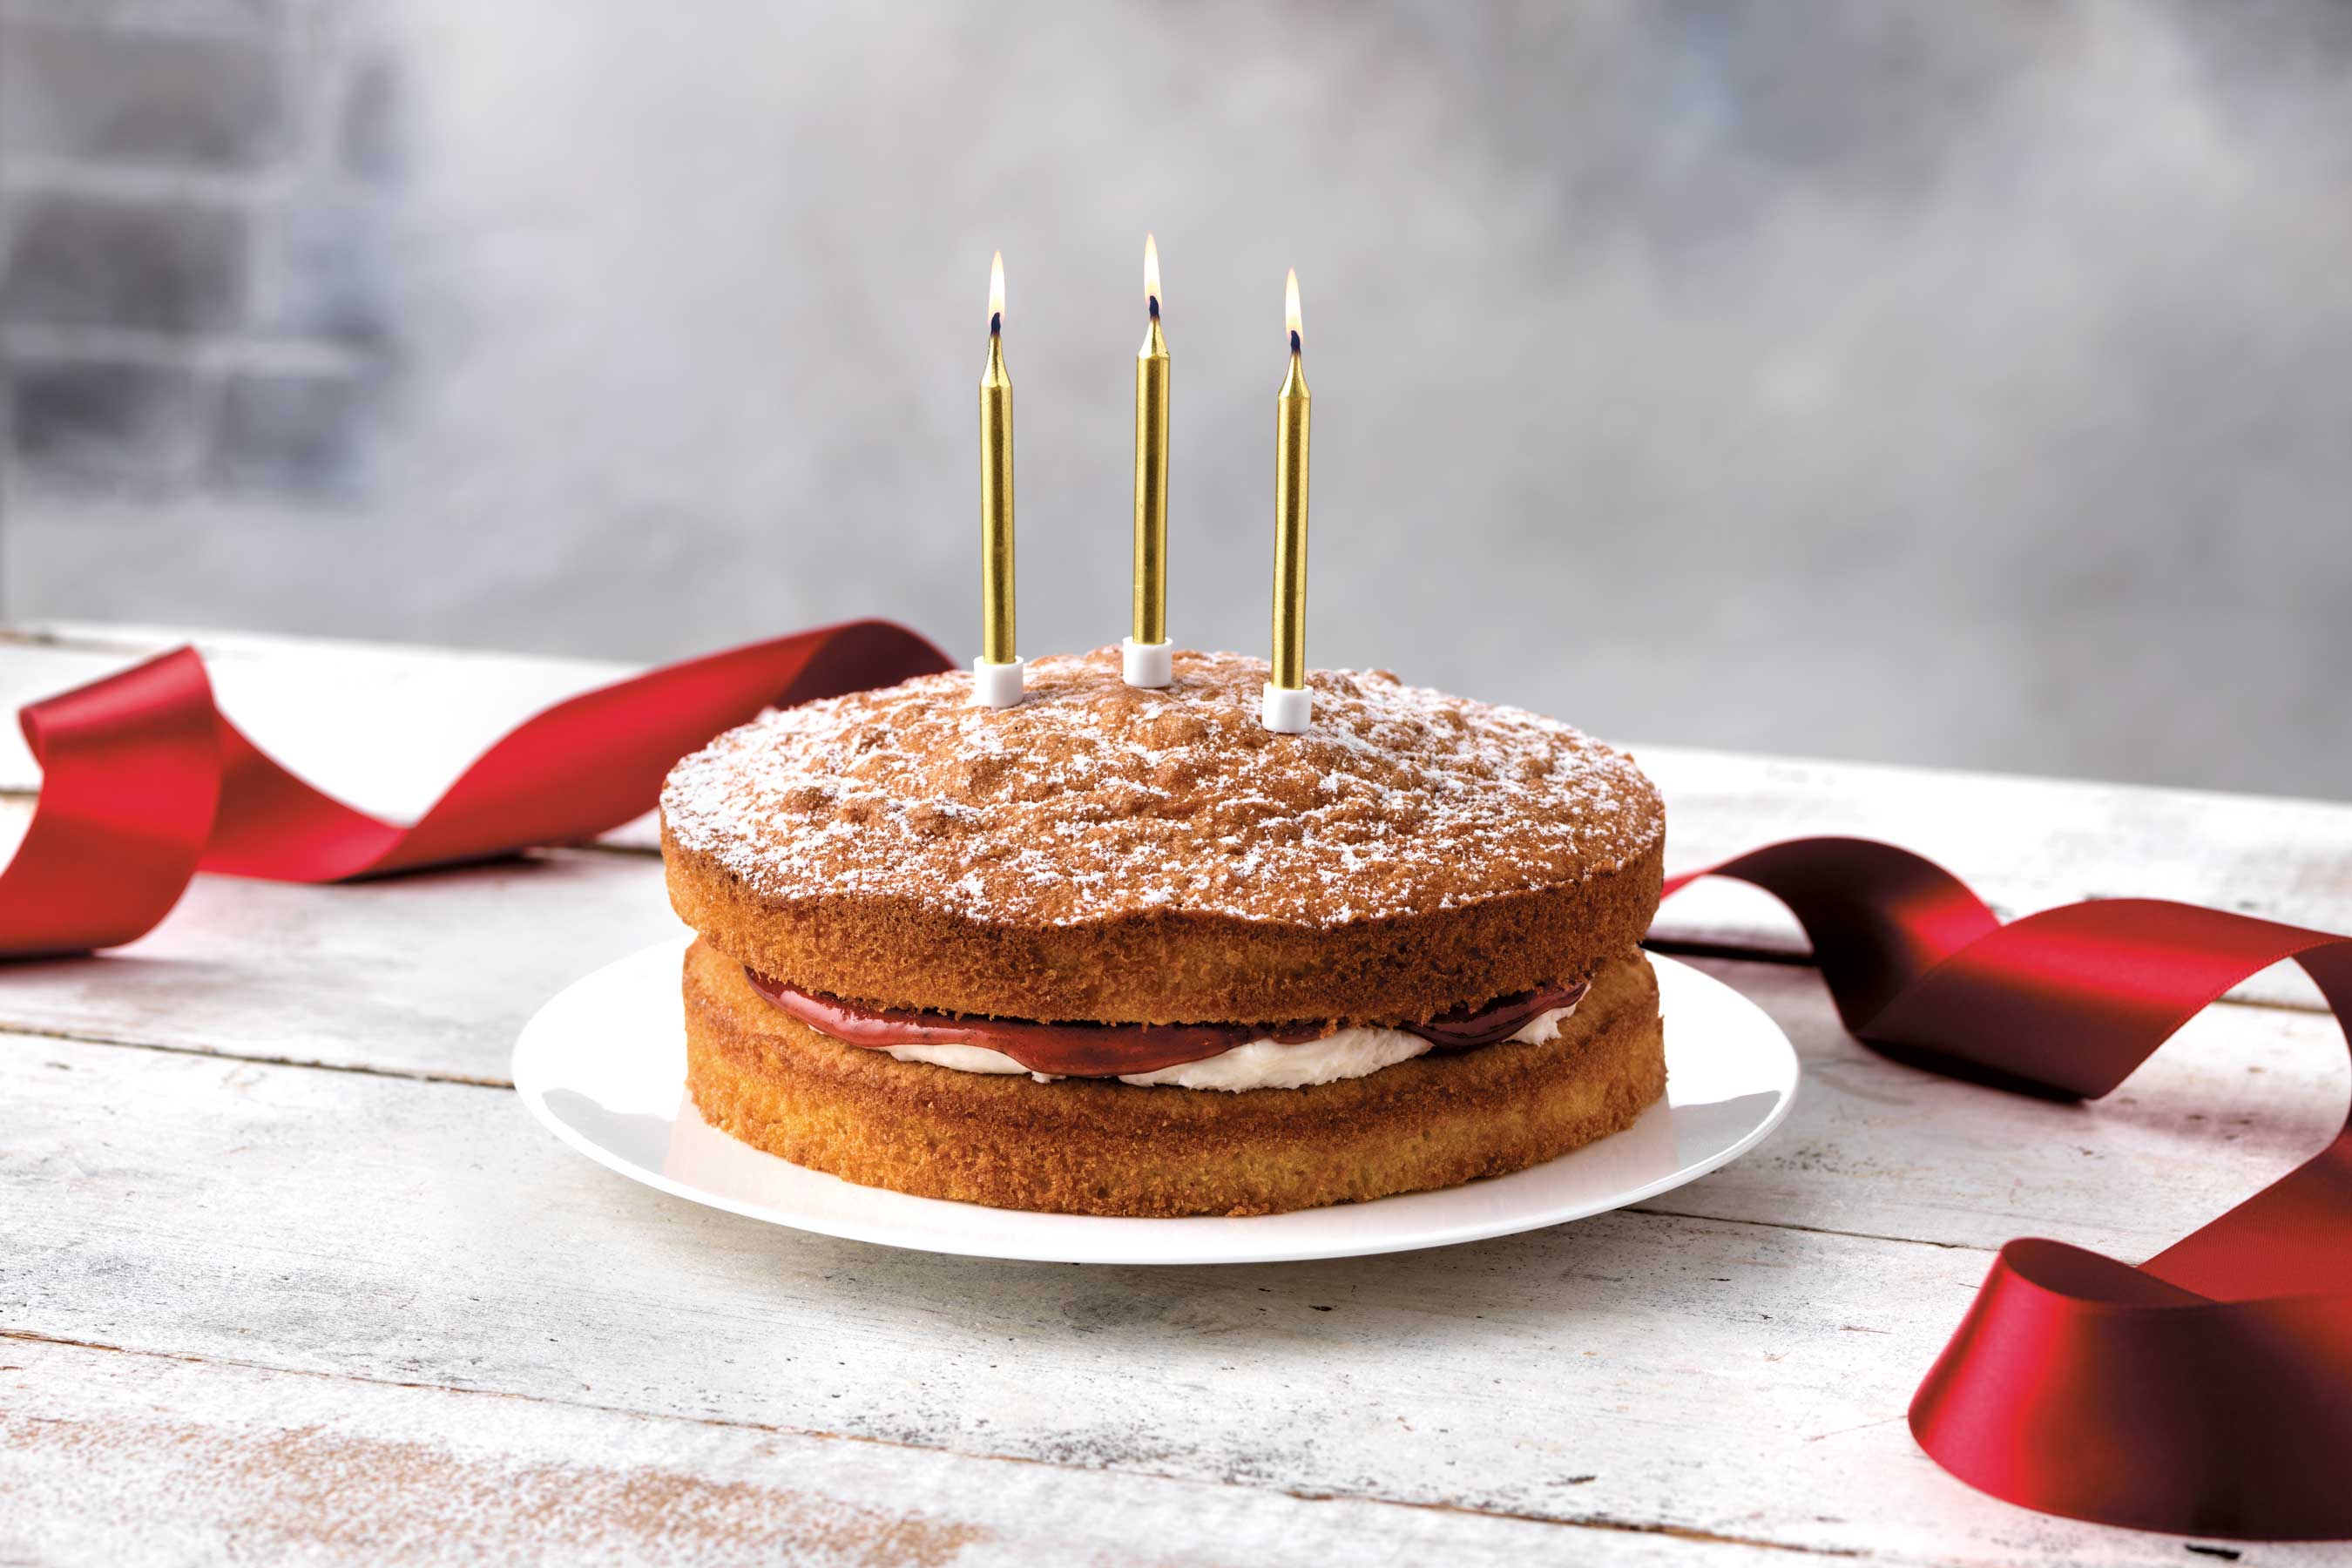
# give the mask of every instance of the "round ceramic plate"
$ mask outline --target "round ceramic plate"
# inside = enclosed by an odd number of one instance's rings
[[[893,1247],[1013,1259],[1114,1264],[1202,1264],[1295,1260],[1384,1253],[1462,1243],[1549,1226],[1633,1204],[1693,1180],[1756,1146],[1789,1112],[1800,1074],[1792,1046],[1766,1015],[1734,991],[1687,965],[1656,956],[1669,1076],[1667,1095],[1628,1130],[1530,1170],[1456,1188],[1262,1217],[1121,1218],[1027,1213],[914,1196],[851,1184],[755,1150],[705,1124],[687,1095],[679,971],[688,938],[638,952],[578,981],[546,1004],[521,1031],[511,1063],[515,1086],[532,1113],[565,1142],[608,1168],[664,1192],[726,1211],[799,1229]]]

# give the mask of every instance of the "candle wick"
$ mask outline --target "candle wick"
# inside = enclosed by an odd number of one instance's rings
[[[1149,317],[1155,321],[1160,318],[1160,301],[1156,294],[1147,295]]]
[[[1003,318],[1002,311],[992,312],[989,326],[990,336],[993,337],[1001,335]]]
[[[1293,330],[1288,332],[1289,352],[1293,354],[1297,354],[1302,352],[1301,336],[1297,331]]]

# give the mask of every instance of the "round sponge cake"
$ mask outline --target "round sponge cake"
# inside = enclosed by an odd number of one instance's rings
[[[1024,701],[1003,711],[971,706],[968,676],[950,673],[770,713],[678,763],[661,796],[663,845],[672,904],[698,935],[683,973],[691,1093],[705,1118],[744,1141],[811,1167],[909,1193],[1024,1208],[1116,1215],[1258,1214],[1421,1190],[1519,1170],[1625,1127],[1664,1091],[1664,1068],[1655,980],[1637,946],[1659,900],[1664,818],[1659,795],[1629,757],[1552,720],[1405,686],[1385,672],[1317,672],[1312,728],[1276,735],[1257,721],[1265,663],[1234,656],[1178,653],[1167,689],[1126,687],[1117,649],[1032,663]],[[982,1030],[989,1020],[1083,1026],[1117,1043],[1169,1026],[1242,1026],[1253,1050],[1306,1049],[1346,1028],[1417,1035],[1434,1047],[1293,1087],[1190,1087],[1104,1077],[1031,1078],[1016,1060],[891,1054],[927,1024]],[[1555,994],[1571,999],[1532,1032],[1481,1034],[1462,1020],[1540,1008]],[[855,1046],[811,1026],[855,1012],[884,1030]],[[810,994],[836,1012],[789,1012],[784,993]]]

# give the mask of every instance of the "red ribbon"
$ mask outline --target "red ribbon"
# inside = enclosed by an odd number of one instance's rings
[[[2352,1538],[2352,1491],[2338,1473],[2352,1443],[2352,1123],[2323,1154],[2137,1268],[2052,1240],[2012,1241],[1912,1404],[1911,1427],[1925,1450],[1963,1480],[2010,1502],[2102,1522],[2207,1535],[2311,1539]],[[217,710],[197,655],[185,648],[23,710],[22,724],[45,773],[35,820],[0,883],[0,957],[84,952],[132,941],[164,917],[197,869],[297,881],[341,880],[591,838],[649,809],[674,759],[761,710],[949,668],[939,649],[903,627],[861,621],[766,642],[654,671],[564,701],[529,721],[482,754],[412,828],[383,823],[317,791],[264,755]],[[1884,1052],[1936,1070],[2006,1086],[2083,1097],[2104,1095],[2200,1009],[2258,970],[2294,957],[2315,977],[2340,1022],[2352,1023],[2352,940],[2182,904],[2128,899],[2077,904],[2003,924],[1955,877],[1910,852],[1864,840],[1820,838],[1775,845],[1668,883],[1669,895],[1700,874],[1735,877],[1772,891],[1803,923],[1846,1027]]]
[[[2352,1121],[2327,1149],[2281,1180],[2137,1268],[2052,1239],[2018,1239],[2004,1246],[1974,1304],[1913,1400],[1909,1422],[1921,1447],[1957,1477],[1993,1496],[2050,1513],[2179,1533],[2277,1539],[2352,1537],[2352,1489],[2343,1468],[2352,1447]],[[2200,1010],[2258,971],[2293,957],[2313,976],[2341,1025],[2352,1026],[2352,939],[2179,903],[2127,898],[2079,903],[2002,923],[1958,878],[1910,852],[1864,839],[1817,838],[1778,844],[1669,881],[1669,895],[1700,875],[1732,876],[1772,891],[1802,922],[1846,1028],[1888,1055],[1956,1076],[2086,1099],[2105,1095]]]
[[[60,956],[122,944],[146,933],[170,911],[197,869],[299,883],[332,881],[502,856],[530,846],[583,841],[630,821],[654,805],[664,774],[678,757],[763,709],[894,682],[950,667],[946,656],[915,632],[886,622],[860,620],[761,642],[657,669],[563,700],[529,720],[479,756],[412,827],[393,826],[324,795],[264,754],[217,710],[199,655],[185,647],[23,710],[19,721],[44,773],[36,816],[0,883],[0,957]]]

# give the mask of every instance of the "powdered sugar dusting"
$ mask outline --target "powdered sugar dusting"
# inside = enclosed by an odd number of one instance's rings
[[[1305,735],[1272,735],[1257,721],[1265,662],[1233,655],[1178,653],[1171,688],[1128,688],[1116,647],[1033,661],[1024,701],[1003,711],[970,706],[970,676],[953,672],[765,714],[679,763],[661,796],[666,828],[681,848],[712,857],[761,897],[782,900],[856,892],[916,900],[982,921],[1069,924],[1158,909],[1323,927],[1444,908],[1608,873],[1647,854],[1664,829],[1660,798],[1630,758],[1554,720],[1403,685],[1387,671],[1316,671],[1314,724]]]

